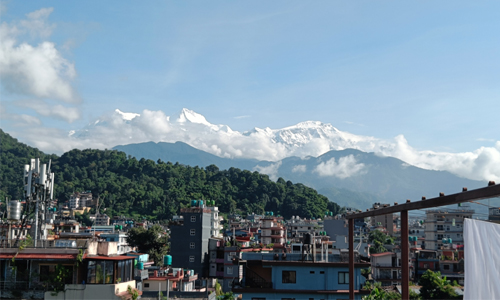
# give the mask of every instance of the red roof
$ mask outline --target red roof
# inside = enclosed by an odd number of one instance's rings
[[[384,253],[379,253],[371,254],[369,255],[376,257],[390,255],[394,254],[391,252],[382,252]]]
[[[133,256],[86,256],[85,259],[92,260],[128,260],[135,259],[135,257]]]
[[[16,256],[16,259],[49,259],[72,260],[76,259],[77,254],[46,254],[48,253],[40,254],[25,254],[21,253]],[[0,259],[9,259],[13,258],[15,254],[11,253],[12,254],[8,254],[2,253],[4,254],[0,254]]]

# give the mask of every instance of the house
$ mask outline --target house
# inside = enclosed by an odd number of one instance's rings
[[[401,253],[385,252],[381,253],[371,254],[370,258],[372,267],[372,278],[377,282],[381,282],[382,286],[399,285],[401,284]]]
[[[429,269],[435,272],[440,270],[438,252],[434,250],[414,250],[415,256],[414,266],[415,274],[415,281],[418,281],[425,271]]]
[[[125,254],[133,250],[131,246],[128,245],[127,240],[127,235],[125,232],[115,231],[117,232],[109,233],[102,233],[101,232],[100,237],[106,241],[111,242],[117,242],[117,254],[122,255],[120,254]]]
[[[348,263],[343,261],[339,255],[329,255],[328,260],[303,260],[302,254],[293,254],[277,255],[273,253],[265,253],[243,252],[242,260],[237,263],[243,267],[243,279],[234,286],[232,291],[237,294],[241,294],[243,300],[262,299],[319,299],[349,299],[349,270]],[[362,290],[365,280],[361,273],[361,269],[370,267],[370,263],[358,261],[355,265],[355,272],[354,277],[356,289],[354,299],[361,299],[362,295],[370,294],[368,290]]]

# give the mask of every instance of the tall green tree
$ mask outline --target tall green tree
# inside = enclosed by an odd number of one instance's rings
[[[455,292],[453,287],[448,280],[444,277],[442,278],[440,272],[434,272],[431,270],[427,270],[422,276],[419,281],[419,284],[422,286],[420,290],[420,294],[423,299],[463,299],[463,296],[459,295]]]
[[[156,224],[147,230],[141,227],[137,227],[133,228],[127,232],[127,243],[132,247],[137,247],[139,253],[147,253],[154,260],[156,265],[163,265],[163,256],[167,254],[169,249],[168,236],[160,225]]]

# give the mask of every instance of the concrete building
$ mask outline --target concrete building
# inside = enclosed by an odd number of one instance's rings
[[[71,210],[72,209],[83,208],[91,205],[92,203],[92,193],[87,191],[82,193],[76,192],[70,196],[69,202]]]
[[[385,228],[387,233],[391,236],[394,236],[394,215],[392,214],[386,214],[388,215],[383,215],[372,217],[370,219],[370,226],[377,227],[377,226],[381,226]],[[377,209],[382,207],[389,206],[389,204],[374,203],[372,209]]]
[[[320,231],[323,231],[323,222],[316,220],[301,219],[297,216],[298,217],[292,217],[292,219],[287,221],[286,227],[287,229],[287,237],[295,242],[301,242],[304,234],[309,233],[316,235],[319,235]]]
[[[372,270],[372,278],[377,282],[381,282],[382,286],[401,285],[401,253],[386,252],[382,253],[378,253],[370,255]]]
[[[500,208],[496,208],[496,207],[494,208],[489,208],[489,212],[488,221],[500,224]]]
[[[260,236],[261,243],[265,245],[274,244],[274,247],[278,247],[282,246],[286,243],[285,226],[281,222],[283,217],[276,217],[267,215],[262,221],[261,232],[261,238]]]
[[[457,209],[446,209],[444,208],[440,209],[426,210],[425,231],[425,250],[439,250],[443,245],[443,239],[451,239],[452,243],[457,246],[463,245],[463,224],[465,218],[471,218],[475,211],[469,208]]]
[[[242,252],[243,278],[240,283],[233,288],[234,294],[242,294],[242,300],[265,299],[345,299],[349,299],[349,272],[348,263],[343,261],[339,255],[329,255],[328,261],[302,261],[302,254],[294,254],[290,253],[285,256],[279,255],[277,260],[274,253],[264,253]],[[361,299],[362,295],[367,295],[370,291],[361,289],[365,282],[365,278],[361,274],[361,269],[370,267],[370,263],[357,261],[355,265],[355,299]]]
[[[117,232],[119,231],[112,233],[101,233],[100,236],[102,238],[106,241],[109,242],[116,242],[117,244],[117,253],[118,255],[122,255],[127,253],[133,250],[128,244],[126,238],[127,240],[127,234],[124,232]]]
[[[211,210],[211,237],[220,238],[223,236],[221,232],[223,228],[219,215],[219,211],[217,206],[213,205],[211,206],[206,207]],[[215,202],[209,201],[210,203],[214,203]]]
[[[171,232],[170,237],[170,253],[172,256],[172,267],[193,269],[195,273],[203,277],[208,277],[208,242],[211,235],[211,227],[212,211],[203,206],[195,206],[181,209],[181,215],[173,219],[178,221],[174,222],[170,227]]]

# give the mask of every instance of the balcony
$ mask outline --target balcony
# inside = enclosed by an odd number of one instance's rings
[[[138,269],[134,269],[134,276],[136,280],[141,280],[149,278],[148,270],[143,269],[143,270]]]
[[[268,281],[250,269],[246,268],[245,282],[245,286],[249,288],[269,288],[267,289],[273,288],[273,286],[272,282]]]

